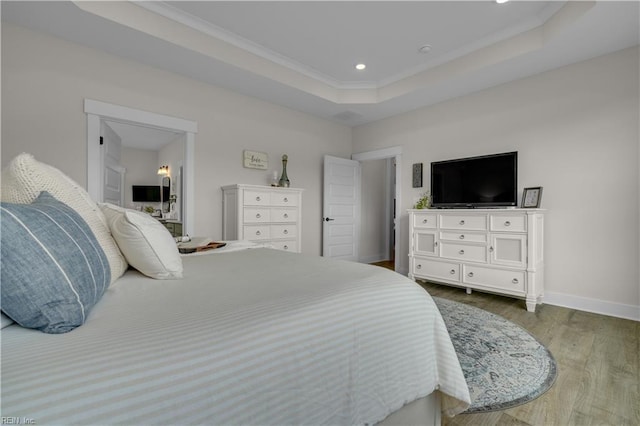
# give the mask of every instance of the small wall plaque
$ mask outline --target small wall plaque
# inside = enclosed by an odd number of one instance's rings
[[[243,164],[245,168],[250,168],[264,170],[268,169],[268,153],[244,150],[243,153]]]
[[[413,185],[413,188],[420,188],[424,185],[422,184],[423,178],[423,164],[421,163],[414,163],[413,166],[413,177],[412,181]]]

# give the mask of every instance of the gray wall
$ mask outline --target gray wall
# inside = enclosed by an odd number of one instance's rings
[[[324,154],[347,158],[351,155],[351,129],[337,124],[127,60],[11,24],[2,24],[2,166],[21,152],[30,152],[39,160],[59,168],[84,186],[87,180],[86,117],[83,111],[83,99],[88,98],[156,113],[178,117],[197,122],[199,126],[195,144],[195,228],[198,234],[222,238],[222,207],[221,186],[234,183],[268,184],[273,170],[281,171],[281,155],[289,154],[287,170],[292,186],[303,188],[302,247],[304,253],[321,254],[322,163]],[[242,153],[244,149],[266,152],[269,156],[269,171],[242,168]]]
[[[638,318],[640,305],[639,250],[639,142],[638,47],[618,52],[492,88],[470,95],[356,128],[353,135],[354,152],[364,152],[400,145],[407,161],[402,170],[402,205],[400,209],[400,248],[397,254],[407,272],[408,228],[406,211],[415,201],[421,191],[411,188],[411,162],[424,162],[426,171],[432,161],[517,150],[519,154],[519,197],[523,187],[543,186],[542,207],[547,209],[545,243],[547,292],[546,300],[554,303],[620,312]],[[424,188],[429,188],[430,176],[425,172]]]

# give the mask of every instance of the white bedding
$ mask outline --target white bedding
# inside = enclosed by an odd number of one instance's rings
[[[443,394],[443,410],[451,415],[467,408],[469,401],[468,389],[445,326],[431,298],[419,285],[393,272],[377,267],[261,248],[236,252],[233,246],[207,255],[183,256],[184,279],[156,281],[131,270],[111,286],[83,326],[67,334],[50,335],[12,325],[2,330],[2,416],[27,417],[41,424],[243,424],[247,425],[290,424],[373,424],[404,405],[439,389]]]

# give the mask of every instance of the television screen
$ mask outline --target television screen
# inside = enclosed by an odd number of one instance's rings
[[[160,185],[132,185],[132,201],[137,202],[161,202],[160,193]],[[168,193],[166,198],[168,200]],[[166,189],[169,190],[168,186]]]
[[[431,162],[431,194],[433,207],[486,207],[517,206],[517,152],[504,153],[484,156],[435,162]]]

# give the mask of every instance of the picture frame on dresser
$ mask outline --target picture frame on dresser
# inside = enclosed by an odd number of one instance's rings
[[[543,187],[539,186],[540,187],[534,187],[524,188],[522,197],[521,208],[539,208],[540,206],[541,199]]]

